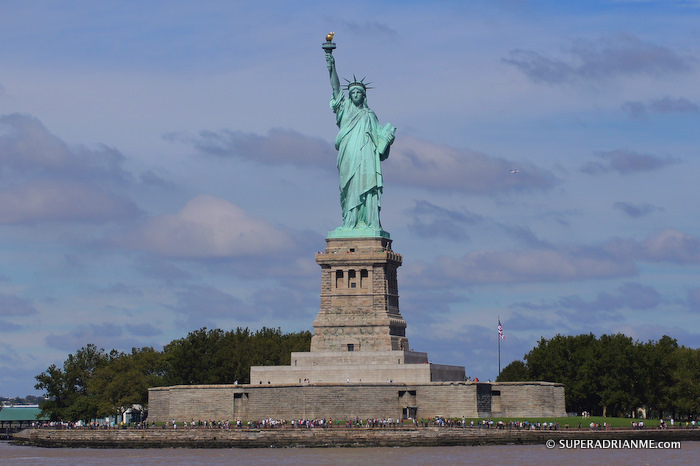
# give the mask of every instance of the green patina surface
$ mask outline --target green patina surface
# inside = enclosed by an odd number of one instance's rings
[[[367,105],[366,92],[368,88],[364,80],[355,79],[346,86],[347,96],[341,87],[332,51],[336,46],[329,41],[323,45],[333,93],[330,105],[336,116],[336,122],[339,128],[334,147],[338,150],[337,166],[339,175],[340,200],[342,212],[342,226],[330,232],[328,238],[373,237],[389,238],[389,234],[383,230],[380,222],[381,198],[383,190],[383,181],[381,162],[388,157],[396,128],[389,124],[381,126],[376,115]]]
[[[337,238],[380,237],[390,239],[390,234],[382,229],[360,228],[348,229],[344,229],[341,227],[328,232],[328,238]]]

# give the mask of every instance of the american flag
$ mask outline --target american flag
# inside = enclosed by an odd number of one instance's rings
[[[498,333],[501,339],[505,340],[505,337],[503,332],[503,328],[499,317],[498,324]]]

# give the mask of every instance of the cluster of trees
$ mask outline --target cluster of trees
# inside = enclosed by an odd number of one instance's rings
[[[147,404],[148,388],[158,386],[188,384],[249,383],[250,366],[259,365],[276,365],[289,364],[291,352],[308,351],[310,347],[311,333],[307,331],[296,333],[282,334],[281,330],[266,328],[253,332],[248,329],[238,328],[234,331],[212,330],[204,328],[189,333],[185,338],[174,340],[158,351],[150,347],[135,348],[129,353],[113,350],[108,353],[90,343],[67,357],[62,366],[52,365],[44,372],[36,376],[36,389],[44,391],[47,399],[40,404],[43,413],[53,420],[75,421],[88,420],[121,414],[133,404]]]
[[[44,398],[31,395],[28,395],[24,397],[16,397],[12,398],[0,396],[0,405],[27,405],[38,404],[42,402]]]
[[[622,334],[606,335],[597,338],[591,333],[575,336],[558,335],[549,340],[542,338],[536,347],[524,356],[524,361],[516,360],[504,368],[496,381],[530,381],[534,380],[564,383],[567,411],[579,412],[588,411],[595,415],[614,416],[638,416],[640,411],[651,417],[673,416],[678,417],[694,416],[700,413],[700,350],[678,345],[677,340],[664,335],[659,341],[639,342]]]

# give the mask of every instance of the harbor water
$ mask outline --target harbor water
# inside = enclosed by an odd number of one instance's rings
[[[63,465],[104,465],[107,460],[112,464],[132,464],[136,462],[152,465],[233,464],[312,464],[316,465],[333,464],[402,464],[406,465],[445,464],[465,464],[477,461],[486,464],[529,464],[544,461],[548,464],[577,463],[653,465],[665,463],[694,464],[700,456],[700,442],[681,442],[680,449],[582,448],[548,448],[544,445],[518,445],[447,447],[350,448],[224,449],[99,449],[77,448],[44,448],[12,445],[4,440],[0,445],[0,464]]]

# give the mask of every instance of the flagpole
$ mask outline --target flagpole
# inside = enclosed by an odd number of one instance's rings
[[[497,336],[498,344],[498,374],[500,377],[501,369],[501,332],[499,328]],[[500,316],[499,314],[498,318],[499,326],[500,324]]]

